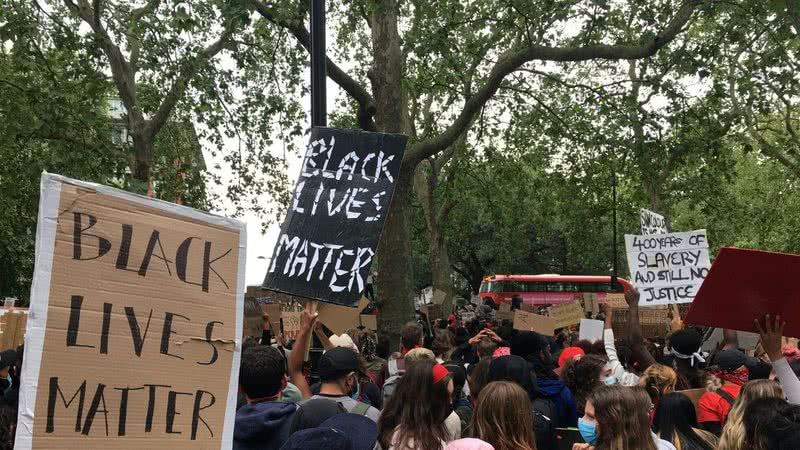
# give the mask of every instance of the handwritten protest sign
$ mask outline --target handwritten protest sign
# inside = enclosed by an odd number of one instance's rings
[[[231,448],[232,444],[243,321],[244,273],[246,234],[243,223],[102,186],[46,174],[42,178],[36,245],[36,261],[27,329],[16,441],[16,449],[164,449]]]
[[[549,308],[549,316],[555,320],[555,328],[562,328],[579,323],[585,316],[584,310],[579,302],[576,301],[568,304],[554,305]]]
[[[309,299],[349,306],[357,305],[365,288],[378,241],[388,212],[407,139],[405,136],[349,130],[316,127],[312,130],[300,176],[296,185],[290,207],[274,250],[264,285],[268,289]]]
[[[515,310],[513,313],[513,328],[522,331],[533,331],[547,336],[551,336],[554,334],[555,324],[555,320],[551,317],[536,314],[520,310]]]
[[[631,279],[641,292],[641,302],[642,306],[692,302],[709,271],[710,265],[706,230],[646,236],[625,235],[629,267],[631,271]]]
[[[669,232],[666,225],[666,220],[664,216],[646,209],[641,209],[640,213],[641,235],[649,235],[666,234]]]

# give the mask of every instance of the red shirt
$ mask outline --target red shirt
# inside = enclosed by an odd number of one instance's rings
[[[718,394],[714,392],[706,392],[700,398],[698,404],[698,422],[719,422],[723,426],[727,416],[732,406],[728,401]],[[725,384],[721,389],[730,395],[733,399],[737,399],[742,387],[734,384]]]

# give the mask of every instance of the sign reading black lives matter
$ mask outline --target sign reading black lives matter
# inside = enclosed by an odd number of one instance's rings
[[[631,279],[641,292],[640,305],[659,305],[692,302],[708,273],[710,266],[706,230],[645,236],[629,235],[625,236],[629,267],[631,272]]]
[[[288,212],[275,247],[263,288],[302,297],[348,306],[356,306],[361,298],[389,208],[408,137],[400,135],[373,133],[356,130],[315,127],[312,131],[301,171]]]

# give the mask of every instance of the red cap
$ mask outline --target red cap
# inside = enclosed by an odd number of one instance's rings
[[[434,385],[439,382],[450,374],[446,367],[440,364],[434,364],[432,372],[432,381]]]
[[[456,316],[454,314],[450,314],[448,317],[448,321],[451,322],[455,321],[456,320]]]
[[[492,359],[494,359],[505,356],[511,356],[510,347],[497,347],[492,356]]]
[[[563,366],[566,361],[572,359],[576,357],[585,355],[585,352],[581,348],[577,347],[569,347],[564,349],[559,357],[558,364],[559,362],[559,368]]]

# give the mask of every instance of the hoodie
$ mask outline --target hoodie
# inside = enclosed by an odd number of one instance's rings
[[[570,390],[561,380],[555,379],[540,379],[537,379],[537,386],[540,392],[540,396],[552,400],[555,404],[557,414],[558,426],[564,428],[577,426],[577,421],[578,415],[574,398]]]
[[[279,450],[290,437],[290,430],[297,405],[290,403],[269,401],[244,405],[236,413],[234,432],[233,450]]]

